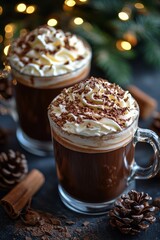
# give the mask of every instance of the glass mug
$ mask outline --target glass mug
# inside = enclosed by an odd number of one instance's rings
[[[49,117],[53,142],[58,181],[59,181],[58,188],[60,197],[63,203],[69,208],[77,212],[86,214],[97,215],[102,214],[109,210],[116,199],[122,194],[132,188],[135,179],[145,179],[155,176],[160,167],[159,159],[160,149],[159,137],[153,131],[146,129],[138,128],[138,115],[130,126],[122,131],[99,137],[90,137],[74,135],[72,137],[54,123],[49,114]],[[136,162],[134,158],[135,148],[137,142],[145,142],[150,144],[153,148],[156,157],[154,160],[148,167],[144,168],[140,167]]]
[[[56,76],[47,77],[43,76],[35,76],[24,74],[18,71],[11,65],[13,78],[16,80],[15,89],[15,97],[18,116],[19,122],[19,127],[17,130],[17,137],[22,147],[28,151],[34,154],[38,155],[43,156],[47,155],[51,153],[53,148],[52,145],[50,131],[47,114],[47,108],[52,99],[60,93],[63,88],[68,87],[88,77],[90,71],[90,67],[91,57],[90,57],[85,65],[82,66],[82,67],[68,73]],[[87,43],[85,43],[87,48],[91,51],[91,50]]]

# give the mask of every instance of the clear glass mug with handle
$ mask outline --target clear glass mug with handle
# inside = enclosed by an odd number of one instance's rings
[[[138,127],[139,111],[139,107],[134,99],[133,122],[123,129],[98,136],[94,136],[93,134],[94,113],[96,106],[99,110],[101,101],[97,100],[99,93],[102,97],[102,88],[98,89],[96,84],[94,90],[96,93],[94,98],[91,89],[94,85],[93,81],[84,82],[79,88],[75,87],[62,94],[51,102],[48,113],[53,141],[54,153],[56,163],[57,175],[59,183],[58,184],[59,193],[62,201],[66,206],[75,211],[86,214],[91,214],[95,215],[105,213],[119,196],[130,189],[134,189],[134,179],[147,179],[153,177],[158,171],[160,167],[160,139],[154,132],[148,129],[143,129]],[[136,161],[135,157],[136,145],[139,142],[144,142],[148,143],[152,146],[155,156],[154,161],[149,163],[149,166],[142,168]],[[92,107],[92,113],[93,117],[90,115],[89,119],[86,119],[88,113],[84,114],[84,119],[82,120],[82,124],[77,122],[74,124],[73,119],[73,115],[76,110],[72,111],[73,107],[71,103],[67,99],[74,100],[74,94],[77,94],[76,99],[81,99],[80,105],[77,101],[76,107],[79,105],[81,109],[85,109],[86,103],[88,112],[88,106],[94,102],[94,111]],[[62,117],[64,118],[60,118],[60,110],[57,103],[62,100],[62,105],[65,101],[64,99],[65,95],[67,107],[63,106]],[[64,121],[68,127],[66,132],[64,128]],[[69,117],[72,117],[70,126],[69,123]],[[111,123],[111,127],[113,127],[113,121],[108,121]],[[76,133],[73,133],[74,126],[76,129]],[[89,133],[89,130],[92,131],[92,137]],[[92,124],[92,128],[90,129],[89,123]],[[89,94],[93,96],[89,100]],[[81,131],[85,130],[85,136]],[[87,91],[88,85],[90,88],[88,92]],[[85,127],[85,122],[87,121],[86,129]],[[72,91],[72,97],[69,95]],[[113,114],[113,109],[111,109],[111,113]],[[100,124],[97,120],[96,124]],[[97,125],[95,128],[97,133],[97,131]],[[85,90],[83,93],[83,86]],[[69,112],[67,114],[66,108]],[[83,113],[81,112],[77,117]],[[108,85],[104,88],[107,89]],[[84,104],[84,99],[86,100]],[[104,120],[100,122],[101,124]]]
[[[22,147],[28,151],[37,155],[44,156],[52,153],[52,145],[49,125],[47,115],[47,108],[51,100],[59,94],[62,89],[70,86],[88,77],[90,70],[92,52],[90,46],[85,40],[74,34],[67,32],[45,25],[36,28],[24,36],[21,36],[13,41],[11,44],[8,55],[8,63],[11,67],[12,75],[15,80],[15,99],[18,116],[18,121],[17,138]]]

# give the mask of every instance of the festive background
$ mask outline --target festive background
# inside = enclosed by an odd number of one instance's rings
[[[96,68],[100,70],[102,75],[109,79],[110,81],[115,82],[121,85],[127,85],[132,79],[132,75],[134,68],[134,63],[137,61],[144,66],[147,67],[160,68],[160,0],[155,0],[151,1],[147,0],[138,1],[134,0],[127,1],[121,0],[64,0],[48,0],[42,1],[24,0],[23,2],[16,0],[9,1],[1,0],[0,5],[0,56],[1,69],[3,66],[7,53],[9,45],[13,39],[28,32],[38,26],[44,24],[71,31],[76,33],[88,40],[92,47],[93,51],[93,63]]]

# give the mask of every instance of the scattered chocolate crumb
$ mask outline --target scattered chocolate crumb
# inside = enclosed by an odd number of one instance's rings
[[[39,223],[42,227],[45,223],[44,219],[41,219],[39,222]]]
[[[68,225],[71,225],[76,224],[74,223],[76,222],[72,221],[67,220],[67,221],[64,222]]]
[[[29,229],[28,227],[28,231],[30,231],[31,235],[34,237],[40,237],[46,235],[46,233],[41,230],[43,229],[38,228],[40,229],[35,229],[35,226],[33,231],[33,229]]]
[[[23,219],[22,215],[21,217],[23,222],[27,225],[32,225],[32,226],[36,225],[40,223],[40,214],[39,216],[38,212],[31,210],[28,209]]]
[[[54,225],[62,226],[60,225],[62,225],[60,220],[59,220],[55,218],[50,218],[51,223]]]
[[[54,240],[52,239],[59,240],[98,240],[99,238],[93,232],[93,225],[90,224],[90,221],[84,221],[83,222],[81,218],[78,218],[74,221],[73,221],[67,217],[62,215],[56,216],[53,214],[36,210],[29,208],[29,210],[28,208],[24,214],[23,212],[23,219],[22,217],[16,220],[14,236],[12,236],[16,239],[22,238],[26,240],[36,239],[45,240]],[[97,220],[94,225],[97,226]],[[83,226],[88,226],[87,228]]]
[[[65,232],[65,237],[70,238],[71,236],[71,235],[68,231],[66,234]]]
[[[31,237],[27,237],[26,235],[25,240],[32,240],[32,238]]]
[[[82,230],[80,228],[76,228],[76,230],[75,231],[79,233],[81,233]]]
[[[87,226],[91,223],[87,221],[85,221],[85,223],[84,221],[82,225],[86,227]]]
[[[49,240],[49,238],[45,236],[42,236],[41,240]]]

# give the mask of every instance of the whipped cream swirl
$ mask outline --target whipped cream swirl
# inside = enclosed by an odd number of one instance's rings
[[[8,58],[11,65],[14,68],[25,74],[35,76],[56,76],[71,72],[82,67],[82,66],[86,64],[91,57],[91,52],[87,44],[75,35],[68,32],[65,33],[61,30],[57,30],[54,28],[46,25],[38,28],[34,30],[22,37],[20,37],[13,42],[10,48]]]
[[[53,122],[57,124],[60,128],[68,133],[84,136],[101,136],[106,135],[113,132],[119,132],[124,129],[131,125],[132,123],[138,115],[138,108],[137,104],[134,99],[129,92],[124,90],[119,86],[115,84],[110,83],[106,80],[99,78],[90,77],[91,78],[81,82],[67,89],[64,89],[52,102],[49,107],[49,115]]]

